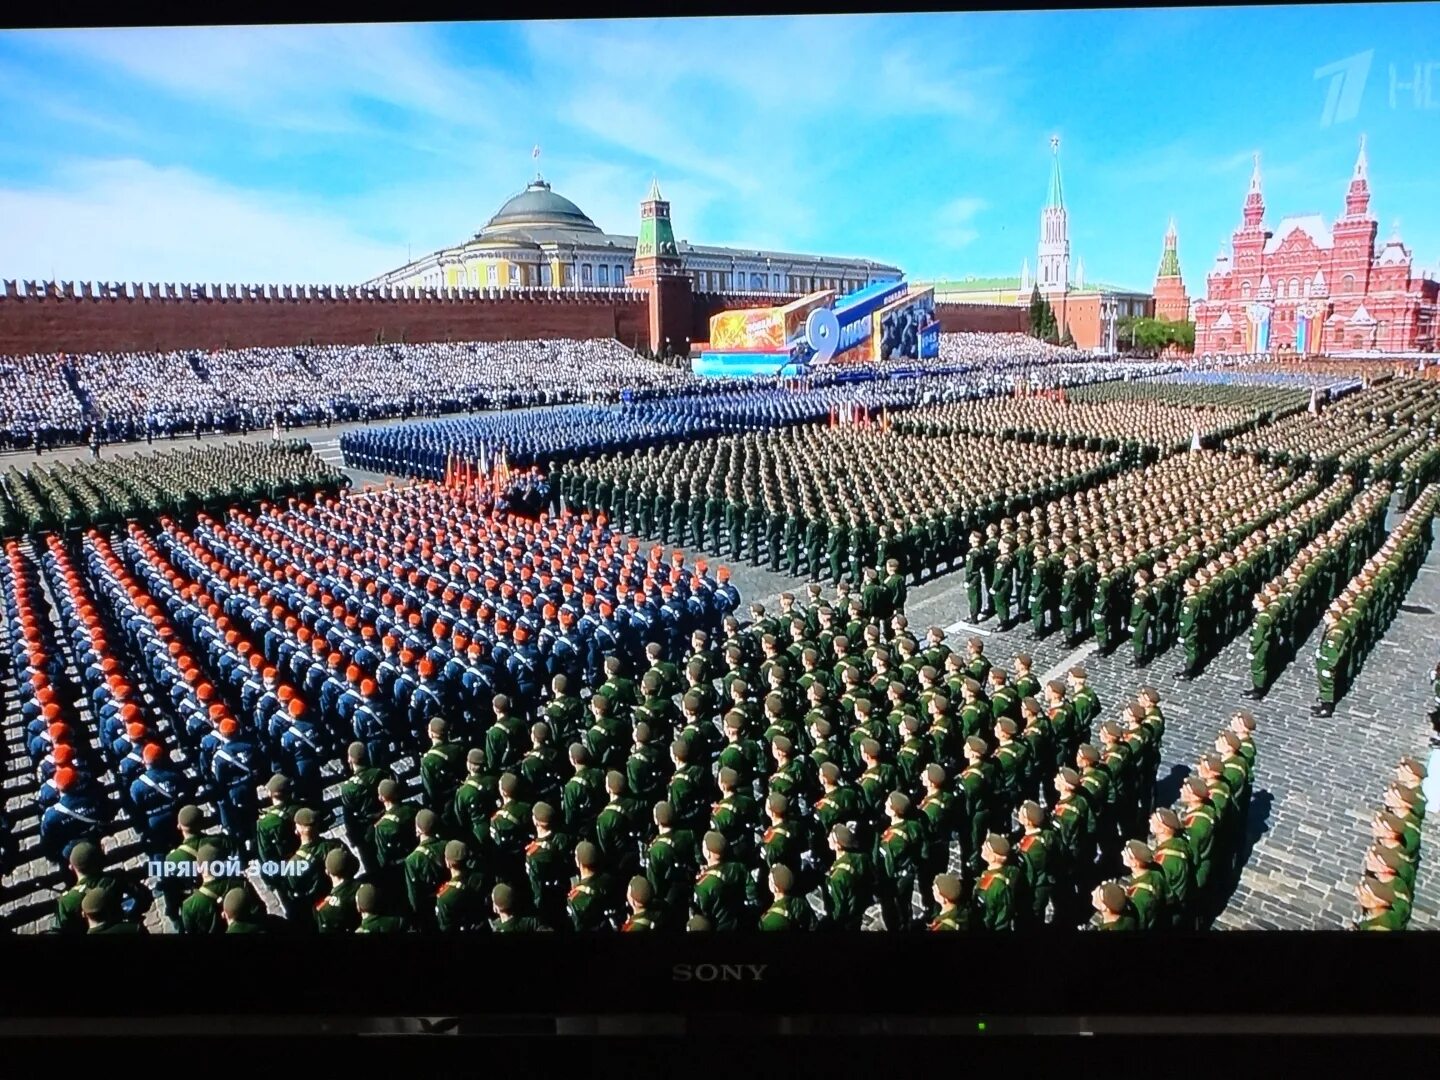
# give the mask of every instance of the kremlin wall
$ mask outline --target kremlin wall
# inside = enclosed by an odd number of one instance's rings
[[[648,293],[637,290],[530,289],[526,290],[359,287],[174,285],[63,283],[55,285],[6,281],[0,301],[0,354],[207,349],[316,344],[612,337],[631,347],[649,345]],[[935,310],[943,331],[1017,332],[1025,329],[1026,310],[1004,305],[938,304]],[[707,337],[710,317],[722,311],[775,302],[775,295],[701,293],[685,296],[689,310],[670,325],[689,325],[692,342]]]

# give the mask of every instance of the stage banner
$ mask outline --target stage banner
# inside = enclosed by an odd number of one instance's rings
[[[792,348],[804,341],[808,318],[811,312],[819,308],[832,308],[837,294],[832,290],[824,290],[809,294],[778,309],[783,324],[784,346]]]
[[[780,309],[775,307],[726,311],[713,316],[710,321],[710,348],[718,352],[751,351],[775,352],[785,349],[784,321]]]
[[[900,358],[915,359],[921,355],[921,330],[935,321],[933,288],[917,289],[881,309],[876,316],[874,330],[875,342],[872,352],[878,361]]]

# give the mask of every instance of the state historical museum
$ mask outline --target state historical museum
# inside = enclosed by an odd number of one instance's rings
[[[1368,167],[1363,138],[1341,216],[1328,228],[1320,214],[1285,217],[1273,231],[1265,227],[1258,154],[1243,211],[1243,224],[1233,233],[1231,257],[1221,251],[1206,279],[1206,295],[1195,308],[1196,354],[1293,352],[1305,355],[1356,351],[1433,352],[1436,346],[1437,281],[1414,269],[1412,254],[1396,234],[1377,251],[1377,223],[1369,210]]]

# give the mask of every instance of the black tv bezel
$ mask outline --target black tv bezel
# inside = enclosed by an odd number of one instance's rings
[[[248,935],[242,938],[13,936],[0,941],[0,1013],[11,1016],[316,1016],[603,1015],[713,1011],[741,1014],[787,1014],[1012,1017],[1181,1017],[1278,1014],[1313,1016],[1422,1017],[1438,1011],[1423,979],[1440,959],[1440,934],[1254,931],[1186,934],[703,934],[699,933],[343,936],[333,938]],[[81,975],[86,992],[47,990],[46,972]]]

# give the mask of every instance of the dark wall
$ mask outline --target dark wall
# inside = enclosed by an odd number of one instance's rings
[[[0,297],[0,354],[184,349],[319,344],[360,344],[462,340],[488,341],[533,338],[615,338],[629,346],[648,338],[647,304],[643,296],[612,297],[601,294],[577,294],[568,296],[519,298],[257,298],[240,299]]]
[[[991,332],[996,333],[1029,332],[1028,309],[1022,306],[981,304],[937,303],[935,310],[942,332]]]

